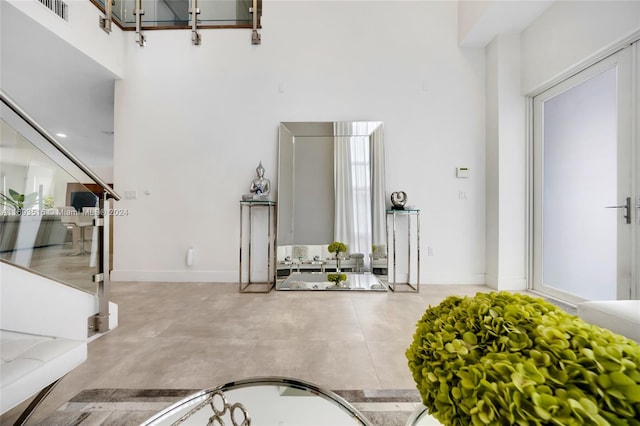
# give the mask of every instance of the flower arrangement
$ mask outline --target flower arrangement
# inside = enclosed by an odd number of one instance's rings
[[[331,282],[334,282],[337,286],[341,281],[346,281],[347,277],[346,274],[342,273],[333,273],[327,275],[327,280]]]
[[[554,424],[559,425],[637,425],[640,413],[640,346],[623,336],[587,323],[539,298],[505,292],[479,293],[474,298],[450,296],[437,306],[429,308],[418,323],[413,342],[406,352],[411,372],[429,413],[445,425],[511,424],[526,425]]]
[[[339,253],[343,252],[347,252],[348,248],[347,247],[344,243],[337,241],[335,241],[328,245],[328,251],[331,253],[335,253],[336,257],[338,257]]]
[[[52,196],[48,196],[44,198],[43,203],[43,208],[47,209],[51,209],[54,208],[54,197]]]
[[[337,241],[335,241],[328,245],[328,251],[331,253],[335,253],[336,263],[336,272],[340,274],[340,258],[339,254],[342,252],[347,252],[348,248],[344,243]]]

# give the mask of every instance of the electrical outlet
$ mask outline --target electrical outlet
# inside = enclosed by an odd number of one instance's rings
[[[467,167],[457,167],[456,170],[456,177],[461,178],[469,178],[469,168]]]
[[[427,255],[430,256],[434,256],[434,252],[432,247],[428,246],[427,249]]]

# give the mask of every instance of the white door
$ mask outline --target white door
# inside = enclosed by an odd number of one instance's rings
[[[535,97],[533,123],[534,127],[533,260],[533,286],[535,290],[573,302],[585,300],[608,300],[637,298],[638,236],[638,176],[638,158],[636,124],[639,120],[635,107],[638,96],[638,69],[637,46],[632,46],[617,53]]]

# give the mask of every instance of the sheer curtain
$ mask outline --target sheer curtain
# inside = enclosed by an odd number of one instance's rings
[[[375,245],[386,245],[387,238],[386,231],[386,194],[385,171],[385,161],[383,137],[383,126],[380,122],[375,128],[370,130],[371,158],[372,190],[371,194],[372,216],[372,243]]]
[[[374,128],[370,122],[336,122],[335,126],[334,151],[335,189],[335,239],[348,245],[350,253],[364,253],[364,269],[369,269],[369,254],[374,243],[385,243],[384,210],[384,162],[381,132],[382,131],[378,122]]]

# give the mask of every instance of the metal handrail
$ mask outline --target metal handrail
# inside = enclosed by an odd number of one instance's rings
[[[117,201],[121,199],[121,196],[116,192],[86,165],[72,153],[62,145],[46,130],[38,124],[3,91],[0,88],[0,100],[25,121],[61,153],[103,189],[109,196]]]
[[[247,21],[247,23],[237,24],[216,24],[198,23],[198,29],[253,29],[253,23],[252,25],[253,18],[239,21]],[[163,25],[158,24],[148,25],[142,25],[142,30],[146,31],[161,30],[180,30],[191,29],[193,25],[186,21],[178,20],[177,22],[187,22],[183,24],[169,25],[171,24]],[[117,15],[114,15],[113,23],[123,31],[136,31],[135,23],[125,22],[124,24]],[[101,12],[106,14],[107,12],[104,6],[97,0],[88,0]],[[257,28],[261,29],[262,27],[261,20],[258,18]],[[251,3],[254,0],[250,0]]]

